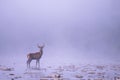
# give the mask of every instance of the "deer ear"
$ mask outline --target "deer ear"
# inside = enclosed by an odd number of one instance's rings
[[[37,44],[37,47],[40,48],[39,44]]]
[[[42,47],[44,48],[46,46],[43,45]]]

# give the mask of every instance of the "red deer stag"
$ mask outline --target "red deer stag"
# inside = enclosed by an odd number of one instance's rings
[[[44,44],[43,46],[39,46],[38,44],[38,48],[41,50],[39,52],[31,53],[28,54],[27,57],[28,58],[27,63],[27,68],[30,68],[30,64],[32,60],[36,60],[36,69],[38,64],[38,68],[40,68],[40,64],[39,61],[43,53]]]

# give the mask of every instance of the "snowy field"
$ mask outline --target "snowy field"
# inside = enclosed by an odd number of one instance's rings
[[[80,64],[76,65],[72,64],[68,64],[53,66],[43,66],[39,69],[35,68],[32,64],[31,69],[27,69],[25,66],[24,64],[24,66],[20,66],[20,65],[14,63],[14,64],[10,66],[4,65],[0,65],[0,80],[120,80],[120,65],[112,64],[97,65],[89,64]]]
[[[120,80],[120,0],[0,0],[0,80]],[[40,69],[35,67],[35,61],[32,61],[30,69],[27,69],[26,60],[27,62],[27,54],[32,53],[38,53],[39,50],[41,55],[43,52],[42,58],[40,58]],[[30,59],[35,59],[34,57]],[[45,48],[43,49],[44,44]],[[29,59],[28,63],[31,60]]]

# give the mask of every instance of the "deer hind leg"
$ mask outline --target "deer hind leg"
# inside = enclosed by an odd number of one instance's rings
[[[40,61],[38,59],[38,67],[40,70]]]
[[[27,62],[27,68],[30,68],[29,61],[28,59]]]
[[[27,68],[30,68],[31,59],[28,59],[27,62]]]

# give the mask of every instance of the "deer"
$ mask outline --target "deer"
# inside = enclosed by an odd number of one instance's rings
[[[40,58],[42,57],[43,53],[43,51],[44,45],[40,46],[37,44],[38,49],[39,47],[39,52],[31,53],[27,54],[27,59],[28,57],[27,64],[27,68],[30,68],[30,64],[32,60],[36,60],[36,69],[38,65],[38,70],[40,67]]]

